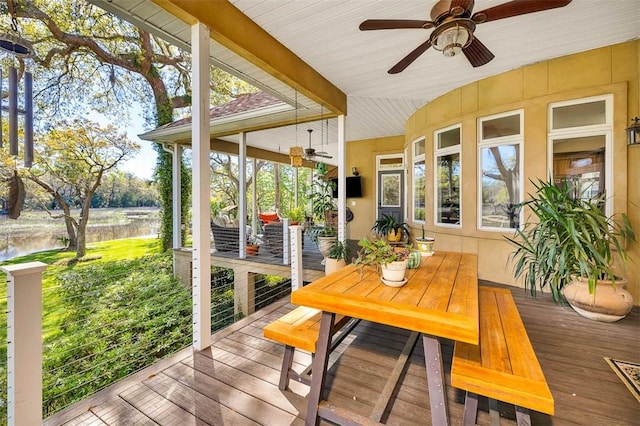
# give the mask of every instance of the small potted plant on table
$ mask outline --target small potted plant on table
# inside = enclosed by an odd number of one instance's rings
[[[423,256],[432,256],[434,253],[434,248],[435,238],[429,237],[425,237],[424,224],[422,227],[422,237],[416,237],[416,244],[418,249]]]
[[[404,285],[406,281],[404,277],[407,266],[407,260],[410,256],[411,250],[410,246],[400,247],[393,247],[386,241],[382,239],[376,239],[372,240],[365,238],[359,241],[359,246],[362,247],[355,262],[356,265],[373,265],[378,271],[378,264],[380,267],[382,282],[388,286],[397,287]]]

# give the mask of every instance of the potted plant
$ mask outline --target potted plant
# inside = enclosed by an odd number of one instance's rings
[[[575,192],[567,182],[557,187],[553,182],[540,180],[534,184],[536,192],[529,200],[521,204],[528,206],[537,219],[537,222],[528,222],[522,229],[518,229],[514,238],[506,238],[517,247],[510,257],[514,262],[514,274],[516,278],[523,276],[525,285],[535,297],[536,285],[542,290],[549,285],[554,301],[559,302],[566,300],[580,315],[604,321],[613,321],[623,318],[633,306],[631,295],[624,288],[625,281],[616,276],[613,260],[615,251],[623,264],[628,261],[625,246],[627,240],[635,242],[635,235],[625,214],[608,217],[602,210],[605,201],[604,196],[594,200],[582,200],[574,196]]]
[[[292,207],[289,211],[287,215],[290,221],[290,225],[297,225],[304,222],[305,220],[305,215],[303,207],[297,206],[299,207]]]
[[[347,264],[351,259],[351,251],[347,242],[334,239],[329,243],[329,247],[325,261],[325,274],[327,275],[340,269],[347,265]]]
[[[362,248],[355,262],[356,265],[361,264],[363,270],[365,265],[374,265],[378,271],[378,265],[380,266],[382,282],[387,285],[395,287],[402,286],[407,282],[404,278],[407,265],[407,260],[411,252],[411,246],[399,247],[393,247],[388,242],[383,239],[370,239],[364,238],[359,241],[358,245]]]
[[[424,225],[422,225],[422,237],[416,237],[416,245],[422,256],[432,256],[434,253],[434,248],[435,238],[429,237],[425,237],[425,232]]]
[[[317,225],[309,227],[309,236],[312,241],[316,244],[320,252],[325,259],[327,257],[330,246],[332,242],[337,240],[337,234],[334,228],[330,226],[322,225]]]
[[[377,233],[382,236],[386,236],[389,241],[394,242],[400,241],[404,236],[409,237],[409,229],[407,223],[403,222],[401,223],[393,216],[389,214],[385,214],[377,220],[376,220],[372,228]]]
[[[249,236],[247,240],[246,249],[247,256],[248,255],[257,255],[259,251],[259,247],[260,247],[255,237],[253,236]]]

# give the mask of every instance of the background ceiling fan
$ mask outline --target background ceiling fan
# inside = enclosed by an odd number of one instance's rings
[[[309,135],[309,147],[304,150],[304,158],[309,161],[313,160],[316,157],[326,158],[329,159],[334,158],[327,153],[328,152],[321,151],[317,151],[313,148],[311,146],[311,135],[313,131],[313,129],[308,129]],[[321,125],[323,125],[322,122]],[[322,139],[321,142],[322,144]]]
[[[501,19],[547,10],[567,6],[572,0],[515,0],[483,10],[472,14],[475,0],[439,0],[431,10],[431,20],[375,19],[366,20],[359,25],[361,31],[391,29],[428,29],[433,28],[428,40],[421,44],[391,68],[387,73],[394,74],[401,72],[432,46],[437,50],[442,51],[445,56],[454,56],[462,52],[474,68],[487,64],[495,57],[474,35],[476,25]]]

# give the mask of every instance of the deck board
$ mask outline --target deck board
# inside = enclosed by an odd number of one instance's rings
[[[291,382],[290,390],[281,391],[277,389],[283,346],[262,337],[262,327],[292,309],[292,305],[282,301],[253,314],[235,325],[214,335],[212,348],[195,354],[184,352],[147,374],[143,372],[110,388],[102,397],[83,401],[46,420],[45,425],[97,425],[160,424],[173,425],[274,424],[301,425],[306,411],[307,386]],[[602,358],[607,356],[640,363],[640,308],[636,307],[626,319],[612,324],[600,323],[581,318],[569,308],[555,305],[546,296],[535,300],[527,296],[522,289],[511,288],[523,321],[556,403],[554,417],[532,411],[532,424],[561,426],[590,425],[607,425],[638,426],[640,406]],[[369,416],[409,333],[406,331],[362,321],[332,355],[327,381],[332,386],[327,396],[330,403]],[[426,425],[430,421],[422,345],[416,345],[400,387],[392,399],[390,410],[383,418],[387,424]],[[463,394],[448,386],[448,397],[452,424],[461,424]],[[503,425],[515,425],[515,413],[512,406],[500,404]],[[453,345],[451,341],[441,340],[445,370],[449,372]],[[477,423],[482,426],[490,424],[486,401],[481,398]],[[312,360],[308,353],[297,351],[293,368],[302,369]]]

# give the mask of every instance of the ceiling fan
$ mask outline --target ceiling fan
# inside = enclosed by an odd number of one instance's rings
[[[487,64],[494,58],[494,54],[473,35],[476,25],[501,19],[547,10],[567,6],[572,0],[514,0],[472,14],[475,0],[439,0],[431,10],[431,20],[377,19],[372,19],[362,22],[359,27],[361,31],[392,29],[433,29],[428,39],[412,51],[391,68],[387,73],[394,74],[401,72],[432,46],[437,50],[442,51],[445,56],[454,56],[462,52],[474,68]]]
[[[326,158],[329,159],[334,158],[327,153],[328,152],[321,151],[317,151],[313,148],[311,146],[311,135],[313,131],[313,129],[308,129],[309,135],[309,147],[304,150],[304,158],[309,161],[313,160],[316,157]]]

